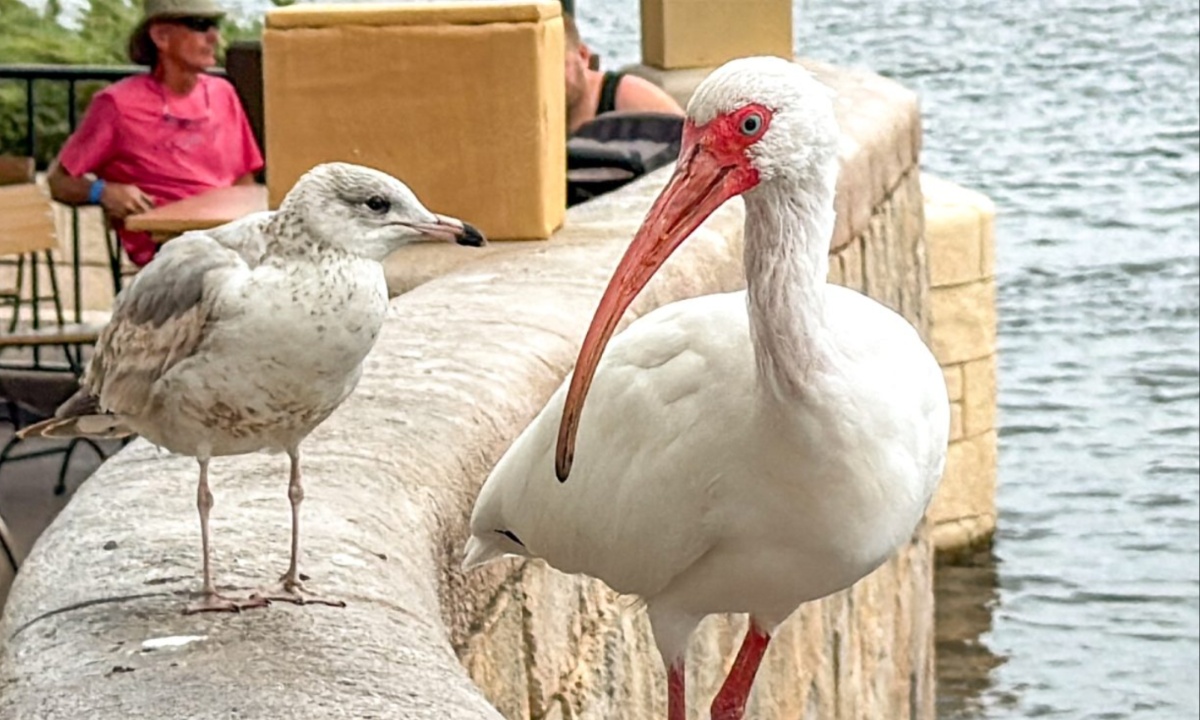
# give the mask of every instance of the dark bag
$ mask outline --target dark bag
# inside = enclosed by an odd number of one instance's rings
[[[674,162],[680,150],[684,117],[663,113],[612,112],[601,115],[583,126],[567,139],[567,205],[571,206],[614,190],[647,173]]]

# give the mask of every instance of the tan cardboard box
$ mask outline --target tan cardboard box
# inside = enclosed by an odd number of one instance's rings
[[[678,69],[702,67],[714,67],[734,58],[753,55],[775,55],[789,59],[794,57],[792,26],[792,0],[641,0],[642,46],[642,60],[645,65],[662,69]]]
[[[263,39],[265,146],[270,204],[274,208],[302,173],[318,163],[339,160],[372,166],[403,179],[432,210],[469,220],[492,239],[538,239],[548,237],[562,222],[565,211],[565,123],[563,27],[559,0],[533,0],[524,2],[446,2],[411,4],[302,4],[268,11]]]

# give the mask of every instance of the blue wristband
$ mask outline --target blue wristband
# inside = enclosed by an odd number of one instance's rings
[[[94,205],[99,204],[103,190],[106,184],[104,180],[100,179],[96,179],[91,184],[88,196],[88,203]]]

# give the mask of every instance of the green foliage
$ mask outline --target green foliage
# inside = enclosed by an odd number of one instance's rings
[[[128,65],[127,47],[128,37],[141,16],[141,0],[90,0],[78,17],[78,30],[70,29],[61,24],[62,0],[48,0],[41,14],[20,0],[0,0],[0,65],[26,64],[73,65]],[[34,84],[36,145],[38,166],[44,168],[65,141],[69,131],[66,82],[40,81]],[[0,154],[26,154],[26,82],[0,80]],[[262,22],[258,19],[240,22],[228,17],[221,28],[225,42],[261,37]],[[91,97],[104,83],[80,82],[77,86],[77,117],[81,117]],[[290,4],[293,0],[271,0],[276,5]]]

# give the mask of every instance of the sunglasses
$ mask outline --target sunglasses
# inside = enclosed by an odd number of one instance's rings
[[[172,23],[185,27],[193,31],[203,33],[215,28],[219,29],[220,21],[214,18],[200,17],[182,17],[171,20]]]

